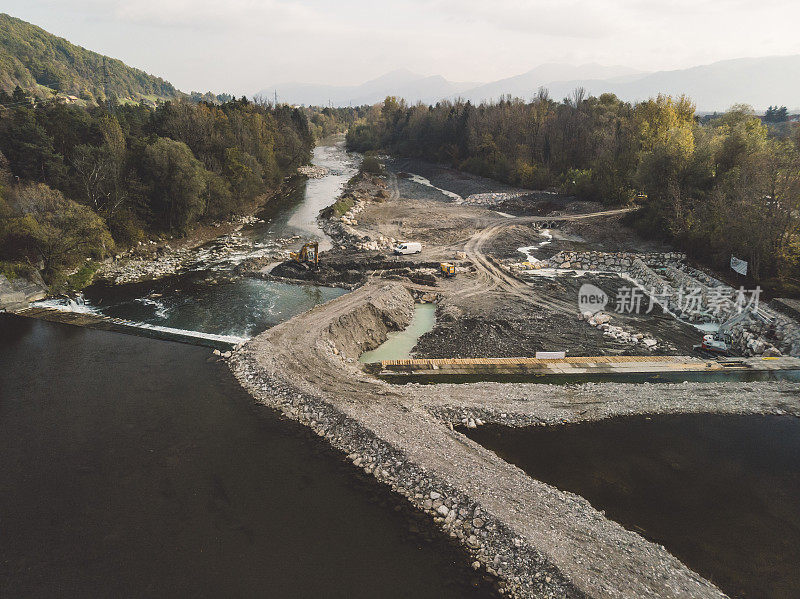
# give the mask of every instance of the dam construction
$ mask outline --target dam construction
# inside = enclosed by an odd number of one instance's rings
[[[696,284],[705,298],[727,296],[729,288],[715,278],[686,264],[686,256],[667,247],[636,239],[621,223],[629,208],[614,210],[567,201],[541,215],[497,213],[506,196],[521,205],[516,190],[503,190],[463,202],[465,185],[445,169],[428,168],[423,179],[406,173],[415,164],[388,161],[385,176],[363,174],[350,181],[341,195],[351,208],[342,214],[323,210],[319,226],[334,239],[331,250],[322,253],[318,270],[303,270],[287,262],[273,272],[322,285],[346,281],[353,290],[259,334],[233,352],[229,367],[256,400],[313,429],[360,469],[405,498],[471,554],[473,569],[494,580],[502,594],[512,597],[720,597],[737,594],[716,585],[715,569],[683,562],[644,529],[618,523],[585,498],[542,481],[464,433],[482,427],[554,427],[659,415],[721,415],[794,419],[800,417],[800,387],[796,321],[762,303],[760,315],[737,317],[731,304],[715,314],[696,315],[679,299],[642,295],[634,311],[616,307],[632,289],[635,294],[660,283],[662,292]],[[387,252],[400,240],[421,241],[419,255],[389,257]],[[605,303],[598,309],[584,310],[581,293],[586,284],[594,286]],[[704,335],[724,337],[731,351],[713,353],[699,348]],[[435,320],[425,328],[415,316],[419,302],[435,305]],[[391,348],[412,346],[410,354],[389,355]],[[447,188],[459,197],[433,197]],[[403,343],[392,342],[401,330]]]
[[[497,577],[506,594],[517,597],[724,597],[721,591],[675,559],[667,550],[606,518],[584,499],[537,481],[463,435],[453,427],[485,424],[540,425],[585,421],[634,414],[673,413],[800,414],[800,384],[790,382],[665,384],[661,385],[592,384],[573,387],[479,382],[467,391],[461,385],[395,386],[370,376],[358,368],[357,355],[383,341],[389,331],[407,326],[413,314],[414,297],[401,283],[388,281],[369,284],[262,333],[233,354],[230,365],[240,381],[257,400],[280,410],[286,416],[309,425],[357,465],[431,515],[447,534],[463,542],[475,559],[475,566]]]

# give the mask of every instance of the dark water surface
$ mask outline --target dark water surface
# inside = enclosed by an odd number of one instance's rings
[[[270,410],[254,405],[221,363],[209,360],[209,349],[0,315],[0,597],[486,597],[490,591],[476,587],[465,555],[451,545],[409,532],[409,515],[389,492],[362,478],[320,440],[298,425],[278,419]]]
[[[410,383],[425,384],[465,384],[483,382],[518,383],[531,383],[563,385],[590,383],[629,383],[633,384],[652,383],[712,382],[800,381],[800,370],[762,370],[728,369],[729,370],[670,372],[666,371],[655,373],[631,373],[625,372],[611,373],[543,374],[424,374],[380,374],[379,378],[393,384],[406,384]]]
[[[464,431],[468,436],[518,466],[533,477],[587,498],[595,508],[604,510],[608,517],[660,544],[733,597],[760,598],[800,598],[800,419],[787,416],[682,415],[623,418],[584,424],[514,429],[492,425]]]

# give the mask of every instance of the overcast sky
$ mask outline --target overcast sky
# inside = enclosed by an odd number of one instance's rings
[[[269,85],[290,81],[341,84],[359,83],[395,69],[406,68],[425,75],[440,74],[453,81],[489,81],[522,73],[544,62],[588,63],[628,66],[644,70],[681,68],[728,58],[800,53],[800,3],[795,0],[605,0],[39,0],[4,0],[0,10],[38,25],[73,42],[164,77],[184,91],[223,91],[249,95]]]

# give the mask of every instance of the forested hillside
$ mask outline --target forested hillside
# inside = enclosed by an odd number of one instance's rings
[[[121,61],[81,48],[34,25],[0,12],[0,89],[9,93],[17,86],[40,97],[51,95],[54,91],[66,95],[74,95],[86,100],[104,99],[112,95],[121,100],[127,99],[156,98],[167,99],[175,97],[178,92],[169,82],[126,65]]]
[[[589,98],[579,91],[570,98],[556,103],[543,92],[533,101],[510,100],[476,106],[468,102],[409,106],[391,97],[375,108],[348,133],[348,145],[358,151],[383,150],[449,165],[526,188],[553,188],[587,199],[612,204],[638,202],[643,206],[632,219],[639,230],[649,236],[665,237],[711,265],[723,268],[732,254],[749,261],[754,280],[774,288],[800,290],[800,127],[771,130],[747,107],[740,106],[701,125],[695,117],[695,105],[687,98],[660,97],[636,104],[624,103],[611,93]]]
[[[47,279],[57,281],[61,274],[88,258],[101,258],[116,245],[127,246],[154,234],[184,234],[199,220],[221,218],[239,212],[308,160],[314,141],[306,113],[288,106],[258,105],[243,98],[218,105],[183,101],[167,102],[155,108],[102,102],[85,109],[54,100],[33,102],[19,89],[5,99],[6,109],[0,109],[0,259],[8,267],[41,267]]]

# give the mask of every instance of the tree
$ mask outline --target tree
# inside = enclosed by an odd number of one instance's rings
[[[25,184],[14,189],[10,196],[9,206],[11,215],[2,231],[5,253],[34,262],[41,262],[44,278],[52,283],[66,269],[78,264],[88,257],[100,258],[113,248],[113,241],[104,222],[90,209],[65,198],[60,192],[42,184]]]
[[[183,232],[204,211],[204,202],[202,194],[205,189],[206,172],[186,144],[167,138],[158,138],[155,142],[145,148],[143,163],[146,182],[149,184],[152,210],[156,218],[156,224],[165,229],[173,229]]]

